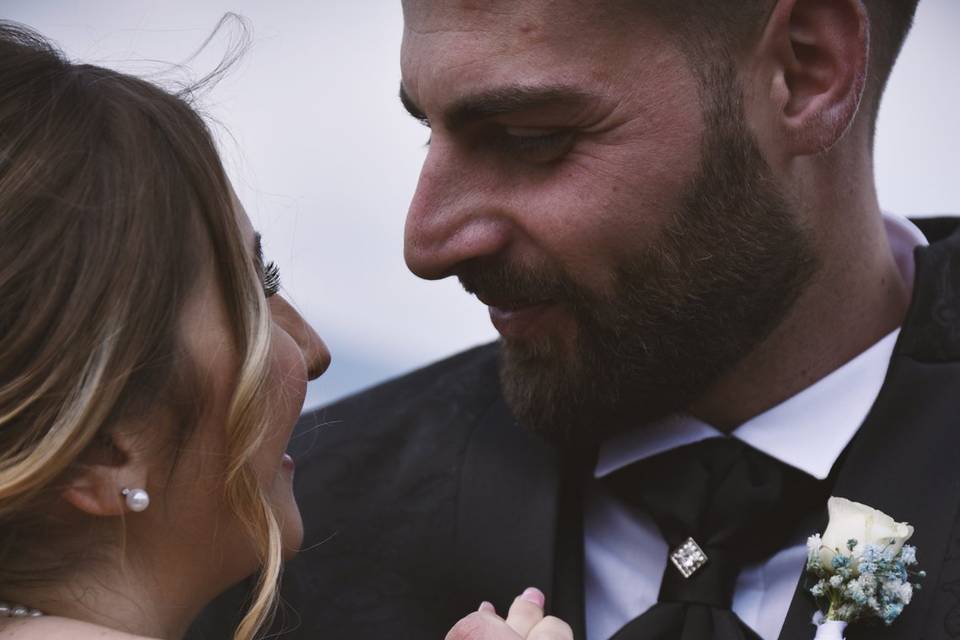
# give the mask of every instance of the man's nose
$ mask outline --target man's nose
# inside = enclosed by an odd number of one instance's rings
[[[408,268],[416,275],[425,279],[440,279],[455,273],[457,266],[473,259],[492,255],[504,249],[509,240],[510,222],[507,209],[497,204],[499,191],[497,181],[491,172],[485,172],[481,165],[471,165],[468,158],[458,157],[456,150],[435,141],[432,145],[422,168],[417,188],[406,218],[404,254]]]

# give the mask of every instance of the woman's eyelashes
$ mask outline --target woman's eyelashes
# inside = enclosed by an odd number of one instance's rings
[[[272,261],[265,263],[262,245],[262,239],[261,234],[257,231],[254,238],[254,253],[256,269],[261,278],[261,282],[265,297],[269,298],[279,292],[281,283],[279,267]]]
[[[269,298],[278,293],[281,286],[281,281],[279,268],[275,262],[271,261],[264,265],[263,272],[263,288],[265,296]]]

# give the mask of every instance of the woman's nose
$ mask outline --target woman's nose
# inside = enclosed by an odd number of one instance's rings
[[[331,359],[330,353],[322,339],[313,328],[293,307],[283,296],[276,295],[270,298],[271,309],[274,321],[278,323],[291,337],[301,350],[306,364],[308,379],[313,380],[322,375],[330,365]]]

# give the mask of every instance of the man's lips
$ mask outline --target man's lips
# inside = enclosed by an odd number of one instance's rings
[[[527,338],[542,334],[550,316],[556,309],[557,305],[553,301],[547,301],[516,303],[518,302],[500,302],[496,304],[487,303],[491,320],[495,328],[504,338],[517,339]]]
[[[480,291],[468,291],[476,296],[478,300],[488,307],[506,311],[511,311],[549,303],[551,301],[546,299],[523,298],[498,296],[496,293],[491,293]]]

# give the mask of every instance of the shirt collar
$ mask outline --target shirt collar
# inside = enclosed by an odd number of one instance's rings
[[[857,356],[815,383],[778,405],[744,423],[731,434],[753,448],[820,479],[826,478],[835,462],[862,424],[880,391],[899,333],[898,328]],[[719,430],[689,415],[675,414],[659,421],[618,434],[601,445],[594,476],[600,478],[628,465],[664,452],[713,437],[726,437]],[[912,287],[915,267],[913,249],[928,244],[921,231],[905,217],[885,213],[883,217],[889,243],[899,270],[908,287]]]

